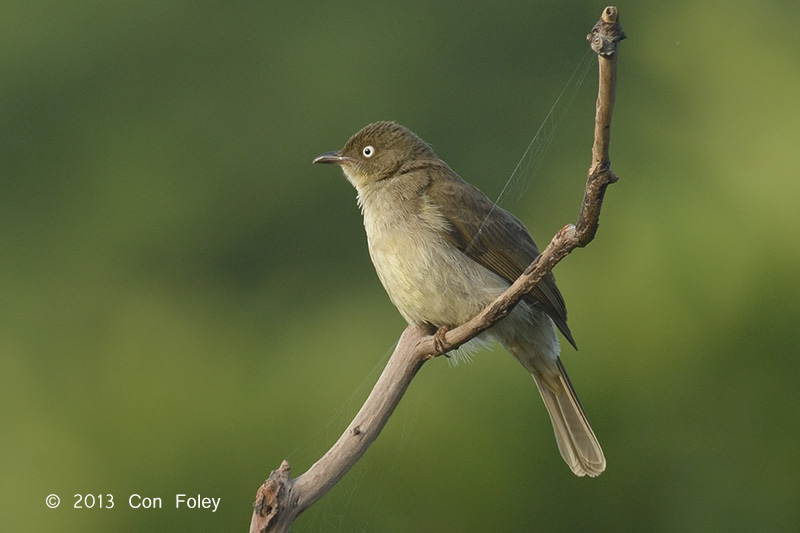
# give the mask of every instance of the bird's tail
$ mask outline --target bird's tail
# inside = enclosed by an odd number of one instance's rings
[[[594,433],[561,361],[556,359],[558,372],[549,373],[546,377],[536,370],[532,375],[549,414],[552,422],[559,450],[564,459],[575,475],[595,477],[604,471],[606,463],[602,449]]]

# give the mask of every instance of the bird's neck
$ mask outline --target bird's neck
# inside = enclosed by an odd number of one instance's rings
[[[429,232],[442,233],[446,225],[438,207],[431,204],[425,190],[428,181],[409,174],[401,176],[397,176],[358,187],[358,202],[363,215],[365,228],[370,242],[385,238],[396,238],[406,234],[424,236]]]

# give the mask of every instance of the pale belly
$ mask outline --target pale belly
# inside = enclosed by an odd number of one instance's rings
[[[370,254],[378,275],[390,298],[409,324],[430,323],[437,326],[457,326],[471,319],[507,288],[509,284],[505,280],[481,266],[433,231],[429,230],[425,232],[416,231],[417,238],[409,238],[406,232],[385,233],[379,238],[369,235]]]

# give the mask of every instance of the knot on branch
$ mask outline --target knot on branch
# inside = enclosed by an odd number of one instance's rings
[[[604,10],[599,21],[595,25],[592,29],[591,33],[587,35],[587,39],[590,43],[590,46],[595,53],[604,57],[609,57],[617,51],[618,42],[622,40],[626,37],[619,22],[619,14],[616,6],[608,6]]]
[[[606,186],[609,184],[617,182],[619,178],[612,172],[611,167],[610,160],[604,159],[598,162],[590,168],[589,177],[589,181],[598,185],[596,186]]]

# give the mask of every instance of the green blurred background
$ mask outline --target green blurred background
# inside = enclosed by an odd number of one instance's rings
[[[393,118],[419,133],[458,172],[495,198],[587,49],[584,39],[606,4],[587,2],[294,2],[6,2],[0,8],[0,401],[0,506],[4,530],[123,531],[245,531],[257,487],[285,457],[299,475],[336,440],[369,391],[405,323],[386,298],[370,264],[354,192],[337,169],[311,166],[314,155],[341,147],[350,135],[369,122]],[[800,238],[798,150],[800,55],[796,37],[800,14],[795,2],[678,1],[618,4],[628,38],[622,46],[611,159],[621,181],[609,189],[598,238],[560,263],[556,271],[581,352],[565,348],[564,359],[608,457],[608,470],[598,479],[576,479],[558,456],[549,422],[530,378],[502,348],[477,354],[472,363],[454,367],[441,358],[425,366],[378,441],[336,489],[297,520],[294,531],[740,531],[800,529],[800,405],[797,392]],[[537,172],[524,176],[512,206],[541,243],[576,216],[589,161],[597,76],[592,66]],[[173,509],[176,493],[223,498],[218,512]],[[110,494],[115,508],[73,510],[74,494]],[[131,510],[126,499],[131,494],[163,497],[162,510]],[[60,494],[61,507],[47,510],[45,496]]]

